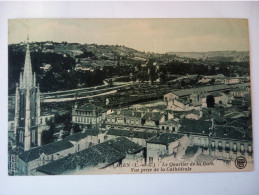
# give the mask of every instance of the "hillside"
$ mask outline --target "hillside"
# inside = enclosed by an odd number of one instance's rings
[[[171,55],[175,55],[180,57],[198,59],[196,60],[200,59],[208,61],[211,61],[217,59],[227,59],[232,62],[242,62],[249,61],[249,52],[247,51],[213,51],[209,52],[168,52],[167,54]]]

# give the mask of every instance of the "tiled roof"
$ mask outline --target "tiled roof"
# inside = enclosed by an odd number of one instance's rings
[[[107,145],[107,147],[110,147],[116,150],[125,154],[133,154],[138,152],[143,149],[143,147],[135,143],[124,137],[118,137],[120,138],[113,139],[103,143],[103,145]]]
[[[208,135],[209,133],[209,129],[211,126],[211,122],[209,121],[197,120],[187,119],[183,119],[181,122],[181,127],[179,129],[180,132],[183,133],[199,134]]]
[[[227,122],[227,125],[230,126],[239,127],[243,127],[245,129],[252,127],[252,121],[251,117],[241,117],[234,120],[229,118],[226,118]]]
[[[147,143],[160,144],[166,145],[175,141],[183,137],[183,135],[181,135],[170,133],[166,133],[162,134],[153,138],[152,138],[148,140],[147,139]]]
[[[119,116],[132,117],[141,118],[142,113],[137,111],[134,111],[130,109],[126,109],[128,110],[123,110],[117,111],[109,115]]]
[[[99,168],[102,168],[112,164],[124,158],[125,158],[126,154],[136,153],[144,148],[132,142],[124,137],[120,137],[112,140],[107,141],[76,153],[37,168],[37,171],[47,174],[52,175],[66,174],[70,171],[76,171],[85,168],[90,167],[94,167],[99,166]]]
[[[211,92],[219,90],[227,89],[231,88],[230,86],[226,85],[210,85],[212,86],[199,87],[197,88],[185,89],[171,92],[174,94],[180,97],[191,95],[191,94],[196,93],[199,91],[200,92]]]
[[[194,93],[201,92],[211,92],[215,91],[228,89],[232,89],[232,90],[239,87],[250,86],[250,83],[241,83],[243,84],[226,85],[213,85],[202,87],[192,88],[188,89],[184,89],[171,92],[172,93],[180,97],[188,96]]]
[[[189,101],[186,100],[182,98],[180,98],[174,101],[177,101],[185,105],[189,104]]]
[[[179,116],[191,114],[194,114],[200,116],[200,111],[198,110],[196,110],[192,109],[194,110],[184,111],[173,111],[173,113],[176,117]]]
[[[159,124],[161,125],[177,125],[181,122],[175,120],[171,120],[173,119],[165,121],[161,123]]]
[[[248,130],[241,128],[230,126],[215,126],[214,133],[213,132],[212,137],[217,138],[227,139],[240,140],[246,140],[251,141],[252,139],[252,135]]]
[[[24,152],[23,153],[19,155],[19,158],[23,160],[25,162],[29,162],[39,158],[42,153],[46,154],[47,155],[53,154],[73,147],[73,144],[71,143],[67,140],[61,140],[63,141],[59,141],[55,142],[45,145],[34,148]]]
[[[148,120],[158,121],[162,118],[164,114],[163,113],[155,112],[152,113],[148,112],[149,113],[145,113],[145,114],[142,118],[143,120],[147,120],[150,119]]]
[[[223,115],[227,118],[238,118],[243,117],[246,115],[244,113],[240,112],[232,112],[234,113],[229,113],[225,115]]]
[[[101,107],[95,105],[91,103],[87,103],[83,105],[79,108],[78,107],[79,110],[92,111],[94,110],[99,111],[103,111],[105,110]]]
[[[221,124],[225,124],[226,123],[226,119],[224,117],[218,116],[213,116],[215,123],[215,124],[219,124],[217,125]]]
[[[128,137],[132,137],[146,139],[150,138],[156,135],[155,133],[148,132],[134,131],[122,130],[114,129],[110,129],[107,133],[107,135],[123,136]]]
[[[93,136],[97,136],[99,133],[99,131],[93,130],[87,130],[87,131],[83,133],[79,132],[81,133],[77,133],[73,135],[71,135],[65,138],[65,140],[74,141],[78,141],[87,137],[88,135]]]
[[[119,115],[122,115],[128,117],[134,117],[141,118],[141,112],[139,112],[131,110],[122,110],[121,109],[120,114],[116,113]]]
[[[193,157],[197,152],[199,148],[198,146],[188,146],[185,151],[185,153],[182,158],[185,159],[187,159]]]
[[[212,95],[214,97],[219,97],[223,96],[223,94],[217,91],[214,92],[203,94],[199,97],[202,98],[207,98],[208,95]]]

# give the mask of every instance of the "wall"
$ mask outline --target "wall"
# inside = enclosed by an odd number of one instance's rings
[[[159,144],[147,143],[147,159],[146,163],[148,164],[152,162],[149,161],[150,157],[153,158],[153,163],[159,162],[160,161],[160,157],[158,157],[162,155],[166,155],[168,154],[168,150],[166,145]]]

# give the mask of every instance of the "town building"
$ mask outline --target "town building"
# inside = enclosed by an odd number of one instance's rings
[[[109,129],[106,133],[106,139],[108,140],[120,137],[122,136],[125,137],[131,141],[137,144],[146,148],[146,140],[150,139],[151,138],[156,136],[158,134],[154,132],[144,131],[133,131],[125,130],[113,129]]]
[[[201,99],[200,95],[205,94],[209,94],[215,92],[221,92],[230,91],[233,87],[234,89],[235,85],[231,86],[227,85],[215,85],[211,86],[207,86],[194,88],[186,89],[179,90],[173,91],[164,95],[164,101],[167,107],[167,109],[176,110],[186,110],[192,107],[188,104],[194,104],[200,103],[201,105]]]
[[[181,153],[185,151],[185,148],[187,148],[189,144],[189,139],[186,135],[182,135],[170,133],[164,133],[162,134],[157,136],[149,139],[147,141],[147,164],[151,164],[161,162],[162,159],[168,156],[171,156],[176,157],[178,153]]]
[[[28,150],[19,154],[17,159],[15,159],[18,164],[18,168],[17,173],[19,175],[35,175],[35,171],[37,167],[50,163],[59,159],[75,153],[93,146],[99,144],[98,135],[98,131],[88,131],[84,133],[78,133],[67,137],[63,140],[54,142]],[[14,156],[10,158],[16,158]]]
[[[182,119],[181,122],[181,126],[179,129],[178,133],[181,134],[186,135],[189,137],[190,141],[190,146],[196,146],[201,147],[205,150],[208,151],[209,141],[209,136],[213,127],[213,122],[209,121],[202,120],[184,119]]]
[[[240,83],[240,79],[238,78],[226,78],[224,81],[225,84],[235,84]]]
[[[107,129],[123,129],[128,130],[147,131],[157,131],[159,128],[159,124],[165,121],[165,116],[164,112],[161,112],[157,110],[149,111],[151,110],[145,110],[126,109],[124,110],[118,110],[111,114],[107,115],[106,128]]]
[[[179,119],[175,118],[177,119],[171,119],[163,122],[159,124],[159,129],[163,132],[176,132],[174,133],[178,132],[179,129],[181,125],[179,121]]]
[[[115,139],[112,139],[76,153],[55,161],[51,163],[41,166],[36,169],[37,175],[54,175],[77,174],[88,174],[92,172],[90,171],[97,170],[101,170],[99,169],[105,170],[105,168],[110,168],[119,166],[124,163],[134,160],[134,162],[144,163],[143,147],[136,144],[124,137],[120,137]]]
[[[252,134],[252,130],[248,128],[244,129],[243,127],[238,127],[232,126],[222,125],[220,126],[215,126],[213,133],[210,137],[210,154],[216,157],[218,158],[216,159],[226,160],[231,161],[229,160],[234,160],[239,156],[245,156],[248,162],[252,162],[253,158],[253,151]]]
[[[87,103],[79,107],[78,106],[77,104],[75,105],[73,110],[72,111],[72,123],[75,124],[79,125],[79,127],[84,131],[91,129],[89,130],[96,130],[100,129],[100,128],[107,116],[107,111],[101,107],[95,105],[91,103]]]

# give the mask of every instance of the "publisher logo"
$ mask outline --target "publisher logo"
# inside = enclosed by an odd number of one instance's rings
[[[242,169],[246,167],[247,163],[247,160],[244,158],[246,157],[240,156],[238,157],[237,157],[235,161],[235,165],[238,169]]]

